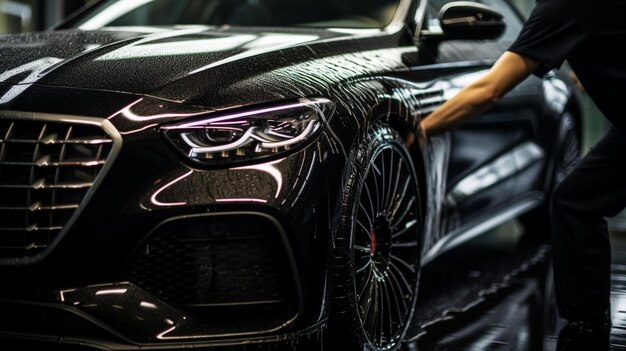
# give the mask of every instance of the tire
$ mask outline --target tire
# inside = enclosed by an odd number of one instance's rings
[[[581,153],[581,140],[580,129],[577,121],[573,115],[569,112],[565,112],[560,119],[558,130],[558,137],[552,164],[548,169],[550,176],[547,181],[549,182],[549,189],[547,193],[546,199],[541,206],[521,216],[520,221],[525,228],[526,235],[544,241],[550,240],[550,225],[549,206],[551,195],[553,190],[571,171],[577,164],[580,159]]]
[[[418,288],[422,240],[422,215],[418,179],[409,154],[402,140],[394,130],[382,123],[374,123],[351,163],[347,184],[344,190],[334,252],[330,336],[332,349],[351,350],[395,350],[400,347],[410,325],[414,314]]]

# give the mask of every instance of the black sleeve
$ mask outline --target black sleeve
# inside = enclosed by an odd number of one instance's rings
[[[578,0],[539,0],[517,39],[508,50],[541,62],[540,66],[534,74],[542,76],[551,69],[560,67],[570,54],[587,36],[580,7],[575,5]]]

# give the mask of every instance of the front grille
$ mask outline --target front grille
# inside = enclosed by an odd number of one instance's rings
[[[49,117],[45,119],[21,119],[8,117],[0,116],[0,259],[16,259],[33,256],[41,253],[53,244],[82,203],[104,165],[114,146],[112,138],[94,120],[64,119]]]
[[[165,301],[180,308],[204,325],[205,330],[212,335],[269,331],[278,328],[294,318],[299,310],[293,275],[293,263],[288,258],[286,247],[275,225],[263,216],[243,215],[204,216],[171,221],[159,227],[135,252],[129,261],[128,272],[131,281]]]

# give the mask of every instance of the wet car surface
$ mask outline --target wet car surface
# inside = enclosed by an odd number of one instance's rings
[[[495,0],[450,3],[388,0],[394,11],[378,8],[380,1],[357,2],[369,19],[337,2],[302,1],[312,10],[304,13],[283,0],[244,2],[161,0],[146,1],[104,0],[52,31],[0,37],[0,273],[7,288],[0,292],[0,303],[7,318],[0,321],[0,336],[12,339],[115,349],[205,348],[326,341],[341,349],[395,350],[427,333],[439,321],[472,309],[480,299],[504,289],[544,253],[541,248],[527,249],[518,231],[477,246],[472,244],[500,225],[518,217],[535,241],[545,240],[546,199],[559,178],[579,158],[581,115],[579,96],[564,71],[528,79],[486,114],[450,133],[426,139],[420,121],[488,69],[521,29],[522,18],[506,3]],[[270,21],[263,12],[240,11],[262,4],[283,16]]]

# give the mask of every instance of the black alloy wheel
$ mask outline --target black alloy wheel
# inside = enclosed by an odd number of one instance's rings
[[[383,350],[395,350],[400,346],[414,314],[420,268],[421,238],[422,219],[420,209],[421,202],[416,174],[409,154],[396,132],[384,125],[378,123],[372,129],[363,148],[359,152],[344,198],[340,228],[337,237],[334,280],[335,286],[334,312],[339,312],[342,327],[331,329],[347,330],[353,336],[349,342],[352,349]]]

